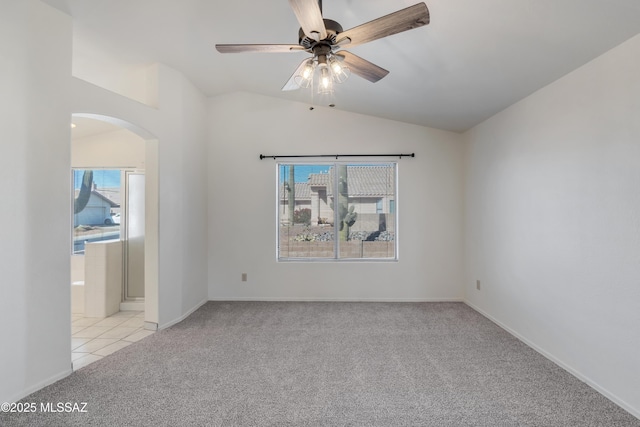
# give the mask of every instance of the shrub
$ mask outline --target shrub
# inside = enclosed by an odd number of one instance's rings
[[[310,224],[311,220],[311,209],[307,208],[303,208],[296,211],[294,211],[293,218],[294,225],[295,224]]]

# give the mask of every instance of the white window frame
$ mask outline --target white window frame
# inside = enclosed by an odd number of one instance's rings
[[[276,166],[275,182],[276,218],[275,249],[277,262],[289,263],[290,262],[362,262],[398,262],[399,256],[399,162],[395,161],[318,161],[314,162],[294,161],[277,161]],[[382,166],[393,165],[394,173],[394,194],[387,204],[392,200],[394,205],[394,238],[393,242],[394,246],[394,256],[390,257],[376,258],[372,257],[364,258],[340,258],[340,252],[337,225],[337,210],[333,209],[334,256],[332,258],[324,257],[280,257],[281,200],[280,187],[281,183],[286,181],[287,177],[282,181],[280,175],[282,167],[286,165],[317,166],[335,167],[338,165],[359,166],[374,166],[378,165]],[[332,191],[334,195],[338,193],[338,183],[336,179],[332,184]]]

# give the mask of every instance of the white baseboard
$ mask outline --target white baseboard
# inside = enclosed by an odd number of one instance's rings
[[[154,322],[150,322],[146,321],[144,323],[144,328],[145,330],[156,331],[158,330],[158,324]]]
[[[485,317],[515,337],[540,354],[588,385],[601,394],[640,420],[640,409],[635,408],[622,399],[601,386],[590,378],[583,374],[546,351],[534,343],[510,328],[468,301],[464,300],[465,304]]]
[[[39,390],[60,380],[68,376],[73,373],[73,371],[70,365],[70,369],[66,370],[51,377],[43,381],[37,383],[20,392],[20,394],[16,395],[12,398],[7,401],[12,402],[16,402]]]
[[[198,303],[184,314],[180,317],[171,321],[168,322],[157,326],[157,330],[160,330],[168,328],[184,320],[208,301],[206,298]]]
[[[145,307],[145,305],[144,301],[124,301],[120,303],[120,311],[144,311]]]
[[[220,301],[237,302],[246,301],[269,302],[457,302],[461,303],[465,301],[461,298],[333,298],[311,297],[229,297],[225,298],[219,297],[209,298],[209,301]]]

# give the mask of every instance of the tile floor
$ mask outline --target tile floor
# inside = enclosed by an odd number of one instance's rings
[[[144,311],[121,311],[106,318],[95,318],[85,317],[80,314],[72,314],[72,356],[73,370],[75,371],[85,366],[148,336],[155,332],[144,329]]]

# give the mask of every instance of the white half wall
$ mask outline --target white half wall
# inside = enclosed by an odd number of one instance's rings
[[[209,149],[209,217],[209,299],[310,300],[462,300],[462,150],[461,135],[322,107],[310,111],[308,105],[244,93],[236,93],[210,99],[209,124],[211,139]],[[277,263],[276,258],[276,163],[272,160],[259,160],[259,155],[355,153],[409,153],[416,152],[416,158],[404,158],[399,161],[399,262],[302,262]],[[241,273],[249,274],[246,282],[241,281]]]
[[[0,244],[0,402],[12,402],[71,373],[71,342],[70,277],[69,257],[71,244],[70,165],[70,112],[68,96],[71,76],[71,22],[68,16],[36,0],[3,2],[0,17],[0,191],[0,223],[3,229]]]
[[[466,235],[466,264],[465,295],[469,303],[639,417],[640,410],[640,62],[640,35],[623,44],[467,132],[465,219]],[[476,290],[476,280],[481,280],[481,290]]]

